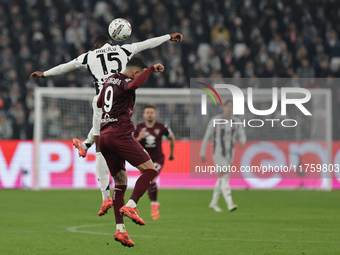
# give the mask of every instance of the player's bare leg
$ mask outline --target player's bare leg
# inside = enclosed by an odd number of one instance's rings
[[[109,209],[113,206],[113,202],[111,197],[110,194],[110,172],[105,159],[101,152],[100,151],[98,144],[99,136],[94,136],[94,138],[96,145],[96,170],[97,178],[99,182],[103,200],[101,208],[99,212],[98,213],[99,216],[105,215]]]
[[[115,188],[113,194],[113,205],[116,223],[116,232],[114,236],[114,239],[119,242],[123,245],[128,247],[132,247],[135,245],[128,235],[124,224],[124,220],[122,215],[120,214],[119,209],[124,206],[125,201],[124,197],[127,186],[127,177],[126,172],[125,170],[121,170],[113,177],[115,182]]]
[[[151,183],[149,188],[148,191],[148,195],[151,201],[151,215],[153,220],[158,220],[160,216],[159,211],[161,204],[157,201],[158,187],[157,189],[156,178],[158,177],[155,177]]]
[[[137,167],[142,173],[138,179],[136,183],[132,194],[129,200],[126,205],[121,208],[120,211],[121,214],[126,216],[132,220],[134,222],[139,225],[145,225],[145,223],[142,218],[139,217],[138,213],[139,213],[137,209],[136,208],[139,200],[147,190],[149,188],[151,181],[155,178],[157,174],[157,170],[156,170],[152,161],[153,160],[149,160],[137,166]]]
[[[227,204],[228,210],[231,212],[236,210],[237,209],[237,205],[233,203],[232,197],[231,194],[231,189],[229,183],[229,173],[225,173],[220,175],[221,183],[221,191],[224,198]]]

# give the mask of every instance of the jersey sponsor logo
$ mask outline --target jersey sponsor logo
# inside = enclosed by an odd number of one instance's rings
[[[113,122],[117,122],[119,120],[116,118],[107,118],[105,119],[101,119],[101,123]]]
[[[110,118],[109,114],[107,112],[102,120],[101,118],[101,123],[113,122],[117,122],[119,120],[116,118]]]
[[[108,78],[106,82],[108,83],[115,84],[119,86],[121,84],[121,80],[116,78]]]
[[[108,118],[106,119],[101,119],[101,123],[113,122],[117,122],[119,120],[115,118]]]
[[[145,147],[149,148],[153,148],[156,147],[156,137],[152,135],[147,135],[146,139],[145,137],[145,143],[146,141]]]

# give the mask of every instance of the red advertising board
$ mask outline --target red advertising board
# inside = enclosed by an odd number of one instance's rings
[[[232,188],[297,188],[301,186],[308,188],[322,188],[329,179],[323,178],[322,173],[306,171],[305,165],[321,165],[328,161],[327,151],[323,143],[306,141],[297,142],[279,141],[270,142],[256,141],[251,141],[241,150],[236,144],[235,156],[233,165],[237,170],[244,166],[293,165],[303,165],[303,174],[291,172],[290,175],[280,175],[280,173],[252,173],[232,172],[230,182]],[[88,155],[85,159],[78,157],[77,152],[69,141],[44,141],[40,147],[38,182],[40,188],[97,188],[98,184],[95,175],[95,151],[93,147],[89,150]],[[216,180],[216,174],[195,174],[195,166],[213,165],[211,154],[212,147],[208,147],[206,154],[208,160],[202,164],[199,159],[200,141],[176,141],[175,152],[175,160],[171,161],[166,157],[169,153],[169,145],[167,141],[162,144],[166,158],[164,167],[158,181],[159,186],[165,188],[212,188]],[[32,141],[25,141],[1,140],[0,145],[0,188],[10,188],[33,187],[34,144]],[[340,164],[340,142],[333,142],[333,152],[331,165],[335,168]],[[139,171],[127,163],[129,186],[132,187],[139,175]],[[333,189],[340,189],[340,171],[333,171],[332,185]]]

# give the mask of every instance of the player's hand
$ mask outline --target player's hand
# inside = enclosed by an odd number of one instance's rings
[[[44,73],[39,71],[35,71],[37,72],[33,72],[30,76],[30,78],[33,82],[37,76],[41,78],[45,78]]]
[[[141,131],[138,136],[137,139],[139,141],[145,138],[146,137],[145,132],[146,131]]]
[[[200,157],[202,162],[205,162],[206,161],[206,157],[204,156],[202,156]]]
[[[163,72],[164,70],[164,66],[162,64],[158,63],[159,64],[155,64],[154,67],[154,71],[157,72]]]
[[[175,158],[173,154],[172,154],[169,156],[169,160],[174,160],[174,158]]]
[[[170,41],[176,42],[181,41],[185,40],[184,39],[182,34],[175,32],[177,33],[170,34],[170,38],[171,37]]]

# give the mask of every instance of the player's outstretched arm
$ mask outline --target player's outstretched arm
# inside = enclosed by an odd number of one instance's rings
[[[176,32],[172,34],[170,34],[171,39],[169,40],[175,42],[180,42],[184,40],[183,35],[177,32]]]
[[[59,65],[44,72],[37,71],[31,74],[30,79],[33,80],[37,77],[44,78],[46,77],[60,75],[74,70],[78,68],[74,60],[64,64]]]
[[[173,42],[177,42],[185,40],[184,39],[182,34],[175,32],[177,33],[169,34],[149,39],[141,42],[123,45],[121,47],[130,52],[129,57],[132,52],[132,55],[136,54],[147,49],[152,49],[169,40]]]
[[[162,64],[158,63],[159,64],[156,64],[152,67],[154,67],[154,72],[164,72],[164,66]]]
[[[32,73],[30,76],[30,79],[33,80],[37,77],[43,78],[51,76],[61,75],[79,68],[88,66],[87,65],[87,53],[84,53],[77,58],[73,60],[63,64],[61,64],[50,69],[44,72],[37,71]]]
[[[164,67],[162,64],[158,63],[150,67],[144,71],[132,81],[133,82],[128,83],[127,90],[136,89],[142,86],[146,81],[152,72],[162,72],[164,71]]]
[[[37,71],[33,72],[30,76],[30,78],[33,82],[34,81],[36,77],[45,78],[44,73],[39,71]]]

